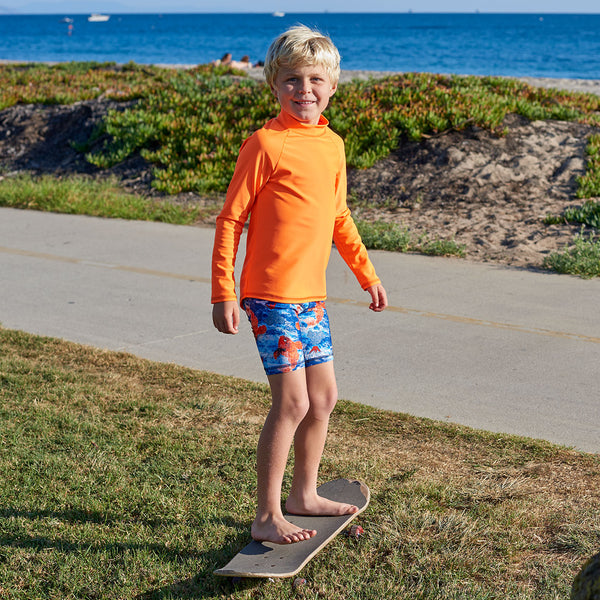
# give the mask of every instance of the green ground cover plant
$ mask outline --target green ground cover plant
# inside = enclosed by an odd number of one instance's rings
[[[582,199],[600,197],[600,134],[590,136],[587,149],[588,160],[586,166],[586,173],[578,179],[578,185],[577,197]],[[554,224],[563,222],[574,223],[579,223],[593,228],[600,229],[600,203],[595,200],[588,200],[579,207],[570,207],[561,215],[548,215],[545,221],[548,224]]]
[[[192,190],[200,193],[225,191],[231,177],[242,141],[276,113],[275,100],[268,87],[246,78],[235,80],[214,75],[208,76],[195,71],[185,71],[173,76],[167,88],[158,90],[130,109],[120,112],[110,112],[102,130],[110,135],[110,141],[103,152],[88,154],[88,160],[99,167],[106,168],[118,164],[137,151],[147,160],[155,165],[153,186],[169,195]]]
[[[93,99],[101,95],[120,101],[135,99],[147,94],[150,89],[164,86],[172,74],[172,70],[157,67],[140,65],[133,63],[119,66],[113,63],[83,62],[59,63],[51,66],[37,63],[9,64],[0,65],[0,110],[16,104],[71,104],[78,101]]]
[[[173,69],[148,65],[142,65],[132,62],[120,65],[108,62],[101,63],[93,62],[70,62],[51,65],[36,63],[0,64],[0,110],[18,104],[70,104],[103,96],[118,101],[127,101],[147,96],[168,85],[173,73]],[[241,74],[229,67],[214,67],[210,65],[199,65],[196,69],[197,73],[218,74]]]
[[[334,413],[321,473],[321,482],[344,475],[366,480],[372,491],[371,505],[358,520],[367,532],[359,543],[340,535],[303,570],[307,585],[294,591],[289,580],[231,582],[211,574],[248,541],[255,500],[254,454],[257,438],[270,402],[267,386],[239,380],[0,328],[0,596],[12,599],[159,599],[176,598],[253,599],[324,598],[335,600],[384,598],[398,600],[561,600],[568,597],[573,578],[587,558],[597,552],[600,542],[600,458],[540,441],[478,431],[464,427],[392,413],[342,401]],[[285,485],[288,489],[292,473],[286,472]]]
[[[224,190],[233,170],[232,162],[243,139],[277,112],[277,105],[267,85],[242,76],[232,77],[223,75],[244,75],[228,68],[200,65],[193,69],[179,71],[130,63],[120,66],[109,63],[65,63],[51,66],[34,64],[0,65],[0,109],[19,103],[70,103],[103,95],[119,100],[137,99],[138,103],[124,111],[112,111],[103,127],[113,138],[102,151],[89,156],[93,163],[103,166],[115,165],[138,150],[156,166],[156,187],[166,192]],[[361,168],[370,166],[396,148],[401,138],[417,140],[423,136],[476,125],[501,133],[501,122],[507,113],[517,113],[532,119],[558,119],[600,124],[600,97],[591,94],[571,93],[532,87],[516,80],[493,77],[446,76],[422,73],[410,73],[382,79],[341,84],[327,114],[333,128],[345,138],[349,166]],[[598,135],[590,145],[590,157],[598,156]],[[582,179],[582,188],[589,185]]]
[[[583,205],[566,209],[562,215],[548,215],[545,220],[546,224],[556,224],[565,222],[570,223],[577,223],[597,229],[600,229],[600,203],[597,201],[585,201]]]
[[[565,248],[564,252],[554,252],[544,259],[544,266],[559,273],[566,274],[576,275],[587,279],[600,276],[600,240],[597,235],[590,233],[587,236],[582,232],[575,237],[573,246]]]
[[[578,198],[583,198],[600,197],[600,134],[590,136],[588,144],[587,151],[588,159],[586,167],[586,172],[578,181],[579,186],[577,194]],[[598,225],[593,226],[598,227]]]
[[[104,125],[111,138],[103,150],[89,155],[88,159],[98,166],[107,167],[117,164],[137,151],[156,166],[154,186],[170,194],[187,190],[206,191],[224,191],[232,174],[238,150],[243,140],[278,111],[273,95],[265,83],[239,78],[233,80],[192,70],[174,74],[167,85],[123,112],[112,111]],[[345,140],[349,167],[366,168],[396,149],[402,138],[415,140],[451,129],[460,130],[472,124],[502,133],[501,122],[508,113],[516,113],[531,118],[560,119],[599,123],[600,97],[583,94],[571,94],[534,88],[516,80],[424,74],[406,74],[385,79],[341,84],[334,100],[326,113],[333,127]]]

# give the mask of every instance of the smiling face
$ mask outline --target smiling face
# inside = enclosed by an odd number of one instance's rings
[[[330,99],[337,89],[337,84],[333,84],[325,68],[319,65],[307,65],[293,67],[282,65],[275,78],[272,89],[284,111],[301,122],[314,125],[318,124],[320,116],[327,106]]]

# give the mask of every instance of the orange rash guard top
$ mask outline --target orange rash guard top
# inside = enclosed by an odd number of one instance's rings
[[[346,170],[343,140],[328,127],[328,122],[323,116],[317,125],[303,124],[281,110],[278,117],[269,121],[243,143],[222,211],[217,219],[212,261],[212,303],[236,299],[234,276],[234,265],[240,238],[246,220],[250,217],[246,253],[240,284],[242,300],[247,297],[289,303],[324,300],[326,296],[326,269],[333,242],[364,290],[380,282],[368,257],[346,203]]]

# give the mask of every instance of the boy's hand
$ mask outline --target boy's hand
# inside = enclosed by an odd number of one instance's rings
[[[213,322],[215,327],[221,332],[227,334],[237,334],[238,330],[240,315],[237,301],[225,301],[223,302],[215,303],[213,306]]]
[[[381,312],[388,306],[387,295],[385,290],[381,284],[377,284],[366,289],[366,291],[371,295],[372,301],[369,307],[372,311],[377,312]]]

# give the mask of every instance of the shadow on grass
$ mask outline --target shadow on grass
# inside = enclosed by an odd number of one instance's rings
[[[65,539],[31,535],[7,534],[0,535],[0,547],[17,548],[42,551],[50,549],[65,554],[88,553],[118,555],[133,551],[144,551],[151,552],[164,562],[180,563],[184,561],[191,561],[204,567],[196,576],[154,590],[150,590],[136,596],[136,600],[203,598],[213,597],[217,594],[227,595],[233,588],[232,579],[215,576],[213,571],[225,564],[249,541],[249,524],[225,517],[217,519],[207,519],[198,522],[197,527],[210,533],[211,524],[216,523],[227,526],[232,532],[223,544],[207,551],[197,551],[189,548],[171,547],[158,543],[113,542],[103,543],[76,542]],[[72,523],[95,523],[106,524],[121,522],[123,520],[100,513],[77,510],[58,511],[50,510],[24,510],[4,507],[0,512],[0,519],[15,517],[34,520],[38,519],[53,518]],[[259,584],[259,580],[245,580],[234,585],[238,588],[248,588]],[[164,521],[151,520],[147,525],[165,525]]]
[[[211,570],[209,573],[203,572],[194,577],[136,596],[135,600],[167,600],[205,599],[212,598],[219,594],[223,597],[229,597],[234,591],[254,588],[264,583],[264,579],[243,579],[238,582],[231,578],[225,578],[214,575]],[[220,553],[220,550],[216,550],[215,553]]]
[[[32,520],[49,518],[58,520],[69,523],[88,523],[108,525],[122,524],[124,520],[122,516],[82,509],[63,510],[59,511],[49,509],[47,510],[27,510],[11,508],[0,508],[0,519],[4,519],[14,517],[32,519]],[[150,527],[153,527],[176,524],[174,520],[160,519],[149,519],[136,516],[134,520],[139,524]]]
[[[176,600],[213,598],[219,594],[228,598],[234,589],[247,589],[259,586],[264,581],[259,579],[245,579],[239,580],[215,575],[214,570],[224,565],[245,545],[249,542],[249,527],[245,524],[229,519],[223,519],[222,522],[236,530],[245,529],[243,533],[235,533],[221,546],[205,552],[198,553],[199,561],[207,567],[193,577],[156,589],[146,592],[135,597],[135,600]]]

